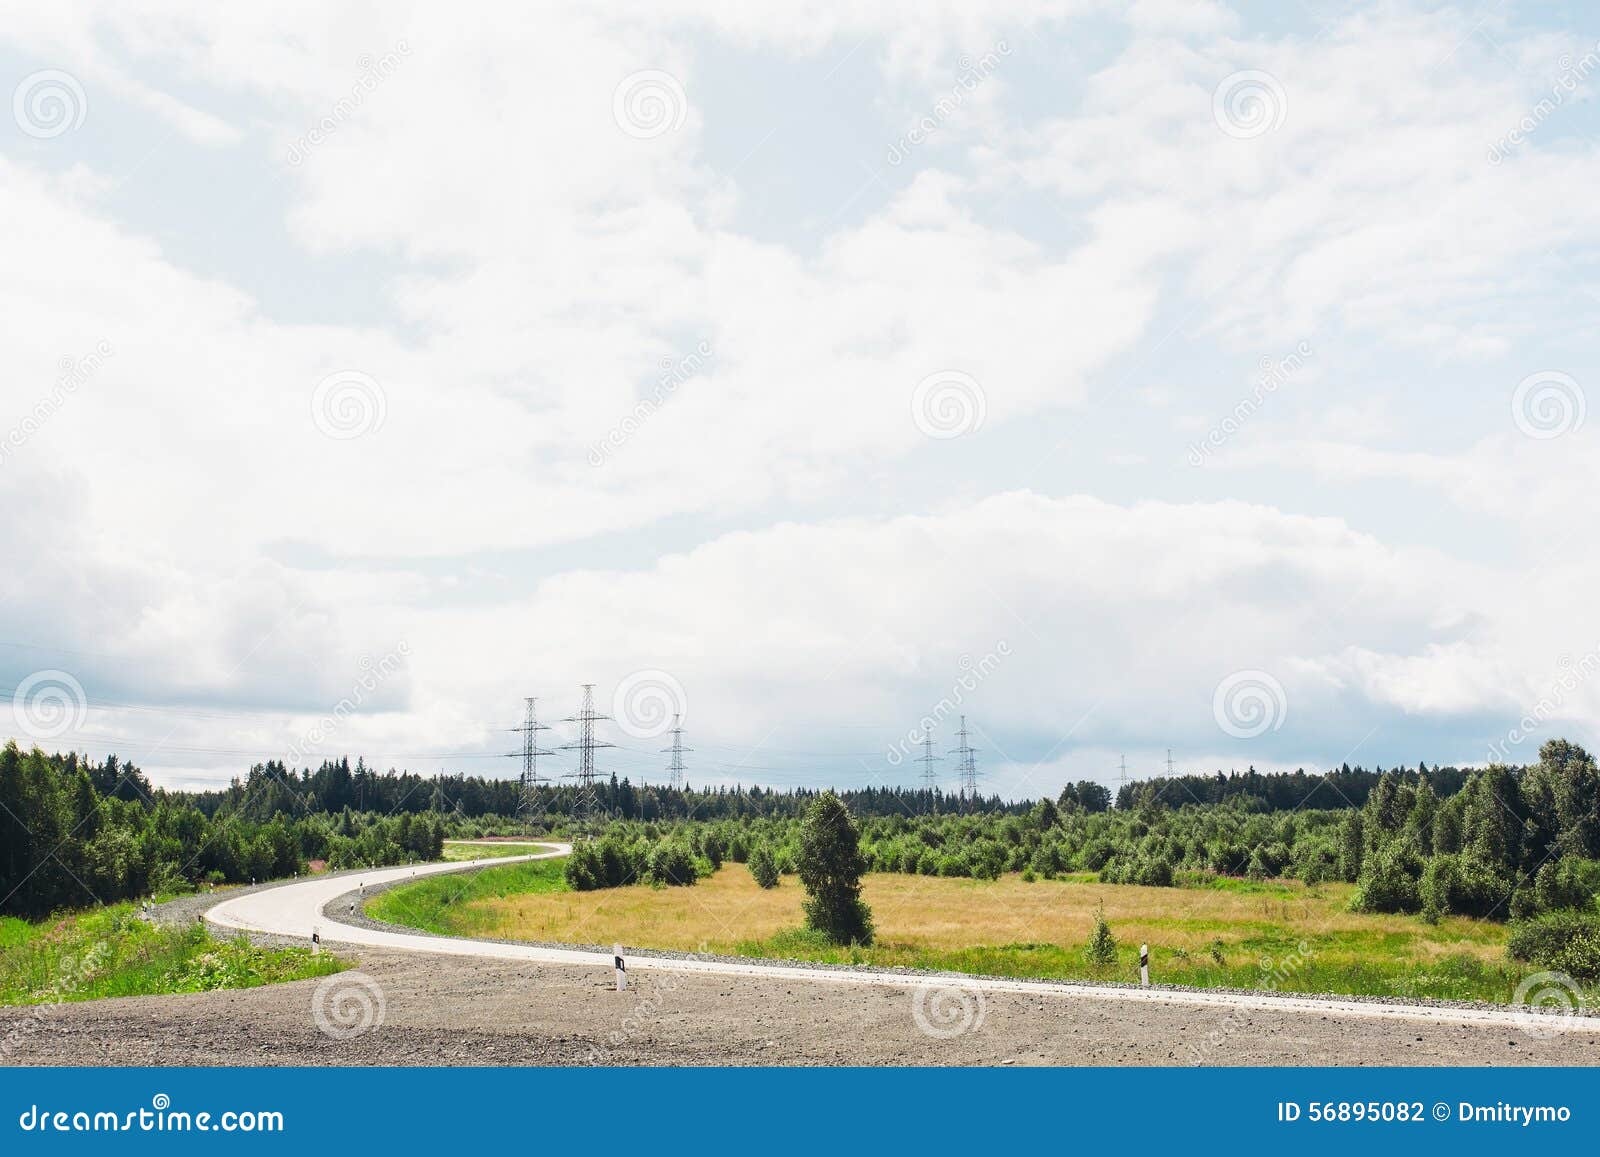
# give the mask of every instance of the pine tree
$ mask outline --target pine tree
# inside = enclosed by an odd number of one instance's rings
[[[869,865],[859,848],[859,831],[847,806],[831,791],[826,791],[812,803],[802,824],[798,871],[809,898],[803,903],[808,926],[838,944],[870,944],[872,939],[871,911],[860,898],[861,878]]]
[[[1116,962],[1117,954],[1117,944],[1105,916],[1103,902],[1096,910],[1094,929],[1083,953],[1087,963],[1100,967],[1110,966]]]

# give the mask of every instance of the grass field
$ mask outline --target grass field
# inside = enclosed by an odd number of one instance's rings
[[[216,940],[199,926],[163,927],[144,921],[130,902],[35,923],[0,917],[0,1005],[23,1005],[85,1000],[103,997],[160,994],[248,987],[338,973],[347,965],[329,955],[313,957],[307,949],[276,950],[253,947],[243,940]]]
[[[530,841],[523,842],[497,841],[490,843],[472,843],[446,840],[443,847],[443,860],[448,861],[466,861],[531,854],[551,850],[549,844]]]
[[[730,864],[692,888],[631,887],[591,892],[567,891],[558,861],[487,869],[468,879],[437,878],[391,890],[368,905],[374,917],[444,934],[641,947],[952,970],[991,975],[1069,979],[1135,980],[1139,944],[1150,944],[1152,978],[1158,982],[1309,992],[1508,1001],[1526,970],[1506,959],[1504,925],[1455,917],[1431,925],[1415,917],[1349,913],[1350,885],[1325,885],[1311,890],[1295,881],[1216,880],[1178,889],[1099,884],[1088,874],[1026,884],[1015,874],[996,881],[880,874],[866,877],[864,895],[874,914],[878,941],[870,949],[831,947],[802,931],[801,889],[792,875],[773,891],[761,891],[741,865]],[[1119,942],[1118,962],[1104,968],[1087,965],[1081,954],[1100,903]]]
[[[492,906],[511,898],[535,896],[567,891],[560,859],[507,865],[470,873],[455,873],[430,877],[384,891],[366,903],[364,910],[375,919],[446,935],[500,937]]]

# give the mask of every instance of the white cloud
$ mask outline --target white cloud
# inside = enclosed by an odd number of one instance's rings
[[[490,720],[525,692],[657,665],[681,673],[703,724],[729,743],[754,743],[802,706],[820,720],[865,717],[898,733],[1002,638],[1015,650],[980,693],[997,744],[1101,752],[1161,741],[1230,754],[1209,713],[1216,681],[1236,669],[1272,670],[1289,692],[1292,720],[1243,759],[1316,758],[1410,714],[1461,748],[1473,721],[1537,694],[1556,654],[1600,630],[1587,607],[1598,560],[1582,533],[1595,470],[1589,431],[1546,442],[1518,434],[1508,407],[1517,377],[1564,361],[1587,321],[1572,311],[1574,264],[1600,239],[1593,146],[1543,131],[1493,166],[1484,154],[1545,90],[1565,36],[1495,24],[1493,45],[1459,12],[1386,8],[1272,36],[1220,6],[1141,3],[1127,14],[1067,2],[823,4],[799,13],[687,0],[464,22],[446,5],[333,13],[302,3],[245,12],[182,5],[56,5],[8,10],[4,33],[29,62],[72,70],[88,91],[93,124],[145,125],[158,167],[232,149],[261,197],[227,205],[198,185],[168,218],[82,133],[0,154],[0,307],[9,323],[0,426],[21,420],[71,360],[106,343],[114,352],[4,464],[13,574],[6,630],[98,658],[88,666],[156,699],[282,709],[231,725],[181,716],[166,768],[238,767],[228,750],[288,744],[370,657],[406,640],[414,652],[375,717],[351,721],[336,742],[399,754],[493,747]],[[760,155],[806,200],[810,165],[839,165],[855,200],[808,204],[805,226],[741,229],[741,211],[769,190],[723,157],[731,111],[712,100],[728,53],[816,65],[817,88],[764,95],[787,115]],[[798,129],[858,64],[874,86],[858,113],[887,135],[947,85],[959,53],[984,53],[1002,37],[1016,49],[949,137],[891,174],[816,152]],[[1278,357],[1314,334],[1315,362],[1199,470],[1174,480],[1162,438],[1209,429],[1248,389],[1236,352]],[[1522,556],[1487,564],[1471,541],[1451,554],[1371,537],[1373,493],[1425,520],[1443,495],[1473,533],[1516,528]],[[384,303],[372,325],[295,321],[245,288],[258,258],[284,283],[328,275],[331,293]],[[945,370],[971,376],[983,393],[983,431],[953,445],[927,440],[909,410],[916,383]],[[669,71],[687,94],[680,127],[641,141],[613,121],[616,84],[641,68]],[[326,438],[310,410],[318,381],[345,369],[369,376],[382,394],[383,426],[351,441]],[[1218,129],[1213,91],[1239,69],[1269,72],[1286,100],[1281,126],[1245,140]],[[157,241],[175,218],[203,230],[286,229],[288,251],[175,252]],[[695,367],[595,469],[588,449],[627,418],[669,365],[702,348]],[[399,50],[398,64],[292,166],[284,156],[360,82],[362,58]],[[1456,395],[1496,360],[1519,364],[1488,422]],[[584,568],[570,559],[617,541],[633,567]],[[102,736],[137,729],[135,712],[98,721]]]

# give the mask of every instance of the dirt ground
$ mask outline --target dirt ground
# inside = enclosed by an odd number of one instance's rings
[[[40,1008],[0,1008],[5,1063],[29,1065],[444,1065],[475,1064],[758,1065],[1559,1065],[1600,1063],[1600,1027],[1537,1039],[1516,1028],[1438,1026],[1292,1012],[1200,1009],[1182,1005],[1139,1005],[1088,997],[986,995],[980,1003],[971,992],[713,977],[651,973],[645,960],[634,961],[630,992],[615,993],[610,971],[378,951],[346,952],[369,982],[351,974],[243,991],[109,1000]],[[318,1026],[318,985],[327,985],[320,1007],[329,1032]]]

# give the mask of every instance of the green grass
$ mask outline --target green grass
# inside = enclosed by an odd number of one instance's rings
[[[497,842],[490,844],[467,843],[445,840],[443,850],[443,860],[448,861],[467,861],[532,854],[552,850],[549,844],[531,840],[523,842]]]
[[[268,949],[253,946],[243,939],[220,941],[200,926],[163,927],[141,919],[133,903],[124,903],[35,923],[12,918],[0,919],[0,1005],[24,1005],[114,997],[246,988],[337,973],[348,965],[329,955],[313,957],[308,949]]]
[[[1209,953],[1173,952],[1151,944],[1151,978],[1161,983],[1290,992],[1508,1002],[1527,969],[1510,962],[1496,963],[1463,953],[1445,956],[1424,965],[1396,958],[1387,936],[1309,936],[1303,956],[1296,943],[1281,936],[1253,936],[1225,947],[1220,964]],[[793,929],[763,940],[739,941],[735,950],[741,955],[832,963],[906,967],[1006,977],[1132,983],[1138,980],[1138,945],[1120,943],[1116,964],[1098,968],[1085,962],[1082,946],[1032,942],[940,950],[881,942],[869,948],[840,947],[807,930]],[[1600,990],[1590,988],[1590,1003],[1600,998]]]
[[[475,901],[525,895],[568,891],[562,860],[545,860],[488,868],[473,873],[437,875],[387,890],[368,901],[363,910],[374,919],[444,935],[463,936],[485,935],[488,929],[480,914],[469,906]]]

